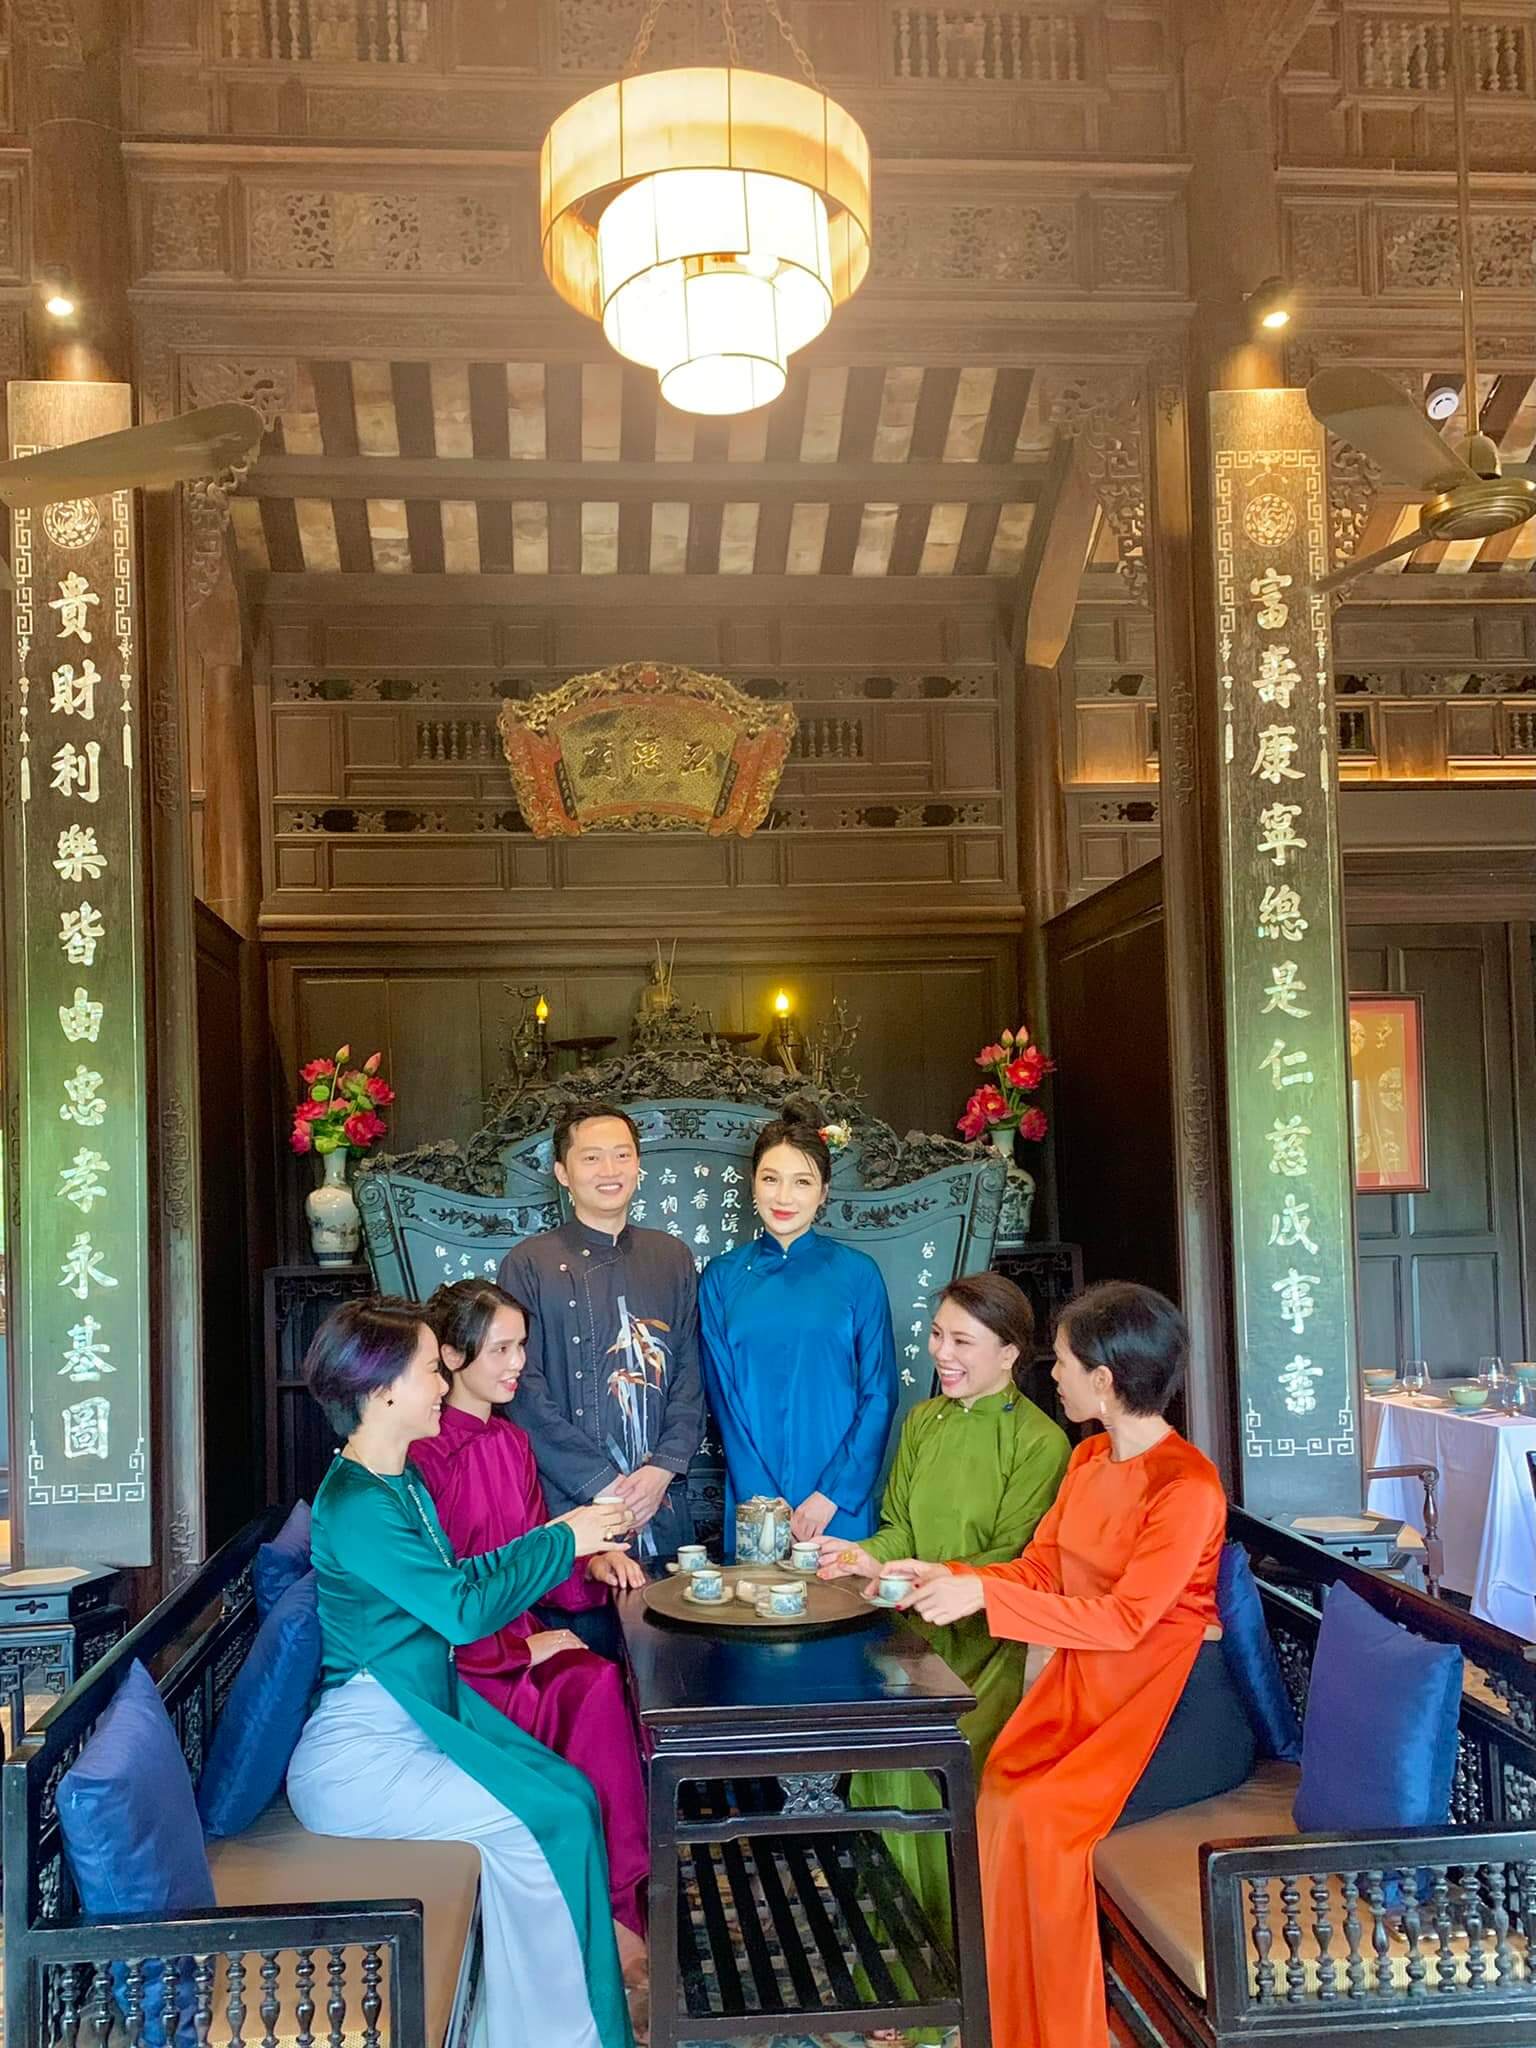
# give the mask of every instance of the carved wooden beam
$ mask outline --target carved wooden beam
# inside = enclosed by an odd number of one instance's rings
[[[1087,479],[1091,482],[1117,544],[1119,566],[1136,603],[1149,603],[1145,537],[1147,491],[1137,377],[1092,372],[1052,377],[1047,414],[1053,424],[1077,441]]]
[[[370,457],[285,456],[261,461],[243,487],[247,495],[270,498],[506,500],[560,502],[746,501],[772,496],[813,503],[1037,503],[1047,482],[1045,463],[918,462],[612,462]]]
[[[1270,91],[1315,11],[1315,0],[1185,0],[1187,79],[1193,91],[1218,102],[1260,98]]]
[[[790,606],[889,611],[892,607],[985,608],[993,615],[1012,585],[1003,578],[985,576],[719,575],[447,573],[277,573],[256,571],[247,573],[255,613],[301,610],[333,623],[376,618],[379,612],[451,611],[460,618],[479,609],[500,615],[510,607],[579,606],[587,609],[663,611],[710,607],[733,611],[776,611]]]

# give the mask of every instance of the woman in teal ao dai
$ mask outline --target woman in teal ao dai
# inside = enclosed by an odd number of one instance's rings
[[[761,1131],[752,1155],[753,1197],[763,1234],[710,1263],[699,1282],[700,1344],[706,1390],[723,1449],[726,1472],[726,1546],[733,1550],[736,1502],[759,1494],[788,1501],[794,1537],[863,1536],[874,1528],[876,1491],[897,1400],[897,1370],[889,1300],[879,1268],[869,1256],[814,1229],[832,1172],[828,1147],[813,1125],[778,1120]]]
[[[473,1842],[481,1855],[484,1968],[471,2042],[479,2048],[529,2041],[543,2048],[633,2048],[615,1940],[597,1798],[586,1779],[468,1688],[456,1675],[453,1650],[495,1632],[568,1577],[578,1556],[616,1549],[612,1506],[584,1506],[493,1551],[456,1562],[422,1480],[406,1463],[409,1444],[437,1433],[445,1389],[437,1340],[411,1305],[353,1302],[328,1317],[305,1360],[308,1385],[344,1442],[318,1492],[313,1508],[312,1545],[323,1646],[322,1692],[288,1768],[287,1795],[301,1824],[322,1835]]]
[[[1034,1323],[1029,1304],[1017,1286],[989,1271],[955,1280],[939,1296],[928,1341],[941,1393],[911,1410],[900,1435],[875,1534],[860,1545],[823,1540],[821,1576],[877,1578],[888,1565],[915,1558],[983,1565],[1012,1561],[1023,1551],[1060,1487],[1071,1449],[1063,1430],[1016,1389],[1013,1367],[1032,1352]],[[907,1616],[977,1696],[977,1706],[960,1724],[973,1750],[977,1783],[993,1743],[1023,1697],[1027,1645],[991,1636],[983,1614],[937,1629]],[[887,1836],[887,1844],[938,1930],[950,1932],[950,1897],[945,1843],[940,1835]],[[932,1782],[923,1772],[857,1773],[852,1784],[852,1805],[930,1809],[940,1804]]]

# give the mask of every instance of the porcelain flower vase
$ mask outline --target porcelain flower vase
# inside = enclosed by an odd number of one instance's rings
[[[348,1179],[350,1148],[343,1145],[323,1156],[324,1180],[308,1194],[305,1205],[310,1227],[312,1249],[316,1262],[324,1267],[350,1264],[356,1259],[360,1242],[360,1216]]]

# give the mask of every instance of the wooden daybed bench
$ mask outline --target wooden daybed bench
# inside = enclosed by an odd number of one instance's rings
[[[1299,1835],[1290,1816],[1299,1771],[1268,1761],[1232,1793],[1117,1831],[1100,1847],[1095,1863],[1113,2025],[1122,2042],[1206,2048],[1261,2042],[1268,2048],[1311,2048],[1341,2034],[1356,2048],[1500,2041],[1521,2048],[1536,2042],[1536,1975],[1526,1933],[1536,1906],[1536,1649],[1469,1616],[1234,1510],[1229,1532],[1249,1553],[1286,1683],[1299,1712],[1303,1711],[1324,1588],[1340,1579],[1394,1621],[1427,1638],[1460,1646],[1467,1666],[1450,1827],[1374,1837]]]
[[[215,1722],[258,1625],[249,1571],[257,1546],[277,1531],[284,1515],[275,1510],[237,1537],[95,1665],[25,1738],[3,1767],[6,2048],[75,2048],[81,2043],[121,2045],[139,2037],[112,2018],[109,1963],[123,1961],[133,1982],[146,1959],[196,1956],[200,2039],[212,2044],[345,2040],[349,2048],[462,2048],[479,1957],[479,1857],[472,1845],[323,1838],[302,1830],[281,1795],[244,1834],[207,1844],[218,1906],[197,1914],[82,1924],[62,1851],[54,1791],[135,1657],[155,1675],[195,1781]]]

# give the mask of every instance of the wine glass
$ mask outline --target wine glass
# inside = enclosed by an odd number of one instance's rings
[[[1504,1379],[1503,1362],[1498,1356],[1488,1355],[1480,1358],[1478,1362],[1477,1375],[1477,1382],[1488,1389],[1491,1400],[1496,1400]]]
[[[1411,1397],[1417,1397],[1425,1391],[1429,1377],[1427,1361],[1422,1360],[1412,1360],[1403,1362],[1400,1372],[1400,1381],[1403,1391]]]

